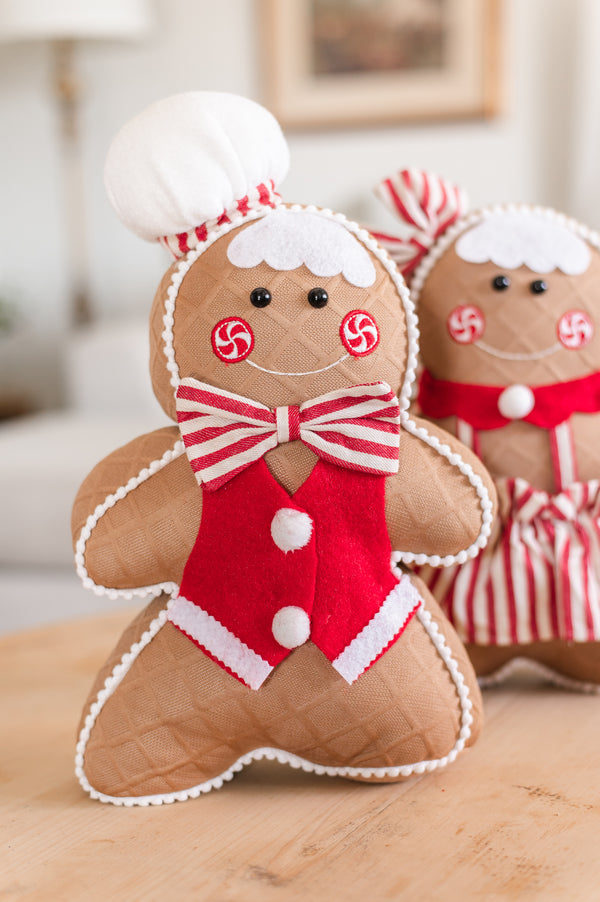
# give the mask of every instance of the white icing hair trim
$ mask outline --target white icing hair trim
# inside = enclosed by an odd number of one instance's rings
[[[183,441],[177,440],[173,448],[167,450],[161,458],[151,462],[147,468],[143,468],[136,476],[131,478],[126,485],[120,487],[103,501],[87,519],[76,544],[75,553],[75,563],[77,572],[85,588],[90,590],[97,595],[105,595],[112,599],[122,598],[130,600],[135,597],[152,598],[162,593],[175,594],[178,590],[178,585],[173,582],[164,582],[147,586],[124,589],[120,589],[102,586],[95,583],[88,573],[85,561],[86,547],[93,530],[104,515],[121,500],[156,473],[186,452]]]
[[[463,233],[456,243],[455,249],[458,256],[464,261],[474,263],[492,262],[502,269],[516,269],[524,264],[534,273],[545,274],[557,269],[568,275],[578,275],[586,271],[590,264],[591,254],[589,247],[583,240],[557,218],[549,218],[530,209],[522,209],[517,211],[507,211],[491,214],[474,227]]]
[[[257,266],[264,261],[274,270],[285,271],[296,269],[304,264],[315,277],[332,277],[341,273],[349,283],[362,288],[370,287],[375,281],[375,269],[367,252],[340,223],[307,212],[293,212],[288,209],[278,209],[242,231],[235,237],[229,246],[227,254],[231,263],[241,268],[249,268]]]
[[[249,99],[226,93],[208,92],[190,92],[172,96],[153,104],[126,124],[115,137],[109,149],[105,167],[105,183],[110,201],[122,222],[136,234],[148,241],[183,233],[221,216],[224,211],[235,210],[240,200],[255,192],[259,185],[278,185],[284,178],[289,168],[289,152],[279,124],[266,109]]]
[[[76,750],[75,773],[82,787],[93,798],[102,802],[126,807],[158,805],[195,798],[212,790],[220,788],[245,766],[256,760],[273,760],[307,772],[322,775],[369,779],[405,778],[443,768],[455,760],[459,753],[463,751],[470,737],[473,720],[471,699],[464,677],[441,632],[428,611],[421,606],[416,614],[443,662],[456,688],[460,710],[460,731],[455,743],[447,755],[434,759],[427,759],[411,764],[392,767],[371,768],[326,766],[313,763],[292,753],[274,748],[258,748],[241,757],[229,768],[217,777],[185,790],[170,793],[135,797],[117,797],[101,793],[90,784],[85,771],[85,751],[95,723],[102,709],[141,652],[152,640],[167,621],[167,607],[162,610],[143,635],[122,658],[104,684],[85,719]]]
[[[416,304],[426,280],[441,257],[463,233],[485,221],[488,217],[527,212],[563,227],[596,249],[600,251],[600,234],[571,218],[552,209],[525,205],[508,204],[494,206],[475,211],[456,223],[445,233],[441,236],[421,262],[415,272],[411,284],[411,296]]]

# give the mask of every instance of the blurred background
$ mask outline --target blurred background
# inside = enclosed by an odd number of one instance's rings
[[[493,202],[518,201],[557,207],[593,227],[600,227],[600,4],[591,0],[479,0],[172,0],[0,0],[0,178],[2,202],[0,221],[0,632],[122,604],[84,592],[73,571],[69,523],[70,506],[78,485],[94,463],[121,443],[166,422],[151,392],[147,369],[146,320],[156,286],[169,261],[163,249],[134,237],[118,222],[105,197],[102,169],[109,142],[121,125],[151,102],[176,92],[203,89],[240,93],[269,105],[282,119],[291,149],[291,172],[280,190],[285,200],[318,203],[379,229],[394,229],[393,220],[371,193],[376,181],[407,165],[431,170],[465,187],[473,207]],[[307,64],[316,77],[308,94],[295,80]],[[361,22],[360,41],[352,43],[349,21]],[[462,60],[465,70],[455,87],[450,70]],[[328,80],[342,73],[344,88],[338,95]],[[303,40],[297,25],[310,19],[312,30]]]

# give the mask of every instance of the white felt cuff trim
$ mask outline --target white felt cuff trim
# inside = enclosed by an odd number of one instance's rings
[[[86,546],[94,529],[104,514],[118,502],[124,498],[132,491],[185,452],[185,447],[183,441],[177,440],[172,448],[167,450],[160,459],[152,461],[147,468],[143,468],[136,476],[131,478],[126,485],[120,487],[103,501],[87,519],[76,544],[75,555],[76,570],[85,588],[91,590],[97,595],[107,595],[110,599],[123,598],[129,600],[135,597],[152,598],[162,593],[173,594],[178,591],[178,585],[173,582],[167,582],[139,587],[124,589],[111,588],[96,584],[87,571],[85,560]]]
[[[332,661],[332,665],[348,683],[353,683],[378,656],[403,628],[410,617],[422,603],[419,593],[408,576],[403,574],[398,583],[391,591],[378,611],[371,620],[336,659]]]
[[[274,668],[269,663],[251,649],[222,624],[197,605],[180,596],[170,601],[168,607],[168,620],[198,643],[245,682],[251,688],[255,690],[259,688]]]
[[[86,777],[84,766],[85,750],[95,722],[104,705],[127,673],[136,658],[167,621],[167,608],[163,609],[137,643],[133,645],[107,679],[95,702],[91,706],[79,738],[75,763],[75,772],[83,789],[89,793],[91,797],[100,801],[126,807],[167,804],[194,798],[220,787],[252,761],[263,759],[275,760],[295,768],[322,775],[367,779],[371,778],[388,779],[404,778],[433,771],[446,766],[453,761],[464,748],[471,735],[472,715],[472,704],[464,678],[441,632],[429,613],[422,604],[416,614],[441,658],[456,688],[461,714],[459,735],[453,747],[446,755],[436,759],[427,759],[411,764],[382,768],[330,767],[316,764],[286,751],[272,748],[261,748],[253,750],[240,758],[228,769],[216,777],[203,783],[178,792],[136,797],[117,797],[106,795],[93,788]]]

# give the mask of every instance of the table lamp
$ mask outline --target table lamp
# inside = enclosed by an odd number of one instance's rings
[[[70,320],[72,325],[79,325],[90,321],[92,317],[89,299],[81,151],[79,121],[79,111],[81,100],[81,86],[77,75],[74,56],[75,46],[79,41],[91,39],[100,40],[140,39],[148,33],[152,24],[152,16],[148,0],[0,0],[0,42],[43,40],[51,43],[53,55],[53,87],[60,123],[62,157],[64,165],[64,191],[68,236],[71,301]]]

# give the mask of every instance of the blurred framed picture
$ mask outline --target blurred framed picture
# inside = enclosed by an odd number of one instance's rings
[[[487,117],[498,110],[499,22],[500,0],[261,0],[261,36],[259,50],[264,66],[264,101],[285,127],[335,127],[465,117]]]

